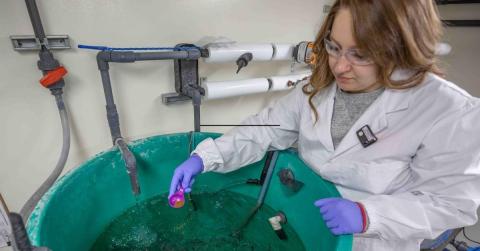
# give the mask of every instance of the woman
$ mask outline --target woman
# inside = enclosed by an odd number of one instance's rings
[[[237,127],[216,140],[207,139],[199,144],[191,157],[175,170],[170,189],[170,195],[181,185],[189,191],[194,176],[204,171],[229,172],[261,159],[267,151],[285,149],[297,142],[300,157],[320,176],[336,185],[343,198],[325,198],[315,202],[327,226],[333,234],[354,234],[353,250],[418,250],[422,239],[431,239],[448,229],[474,224],[477,220],[476,211],[480,202],[480,139],[477,132],[480,119],[479,102],[457,86],[443,79],[436,64],[435,47],[441,35],[441,26],[434,0],[337,0],[317,36],[314,48],[317,60],[311,78],[276,103],[244,121],[245,124],[277,124],[279,127]]]

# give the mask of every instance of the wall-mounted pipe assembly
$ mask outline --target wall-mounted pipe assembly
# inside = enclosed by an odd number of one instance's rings
[[[119,122],[119,117],[114,100],[109,73],[109,62],[124,63],[130,63],[138,61],[177,59],[196,60],[201,57],[201,52],[197,49],[192,49],[190,50],[158,52],[144,52],[122,51],[102,51],[97,54],[97,64],[100,71],[106,102],[107,118],[111,134],[113,144],[119,148],[125,163],[127,172],[130,178],[133,194],[137,196],[140,192],[140,186],[138,182],[136,160],[134,156],[128,148],[126,143],[121,134]],[[194,96],[200,96],[201,89],[197,86],[193,86],[187,90]],[[193,98],[194,106],[201,100]],[[199,113],[199,108],[195,109],[195,113]],[[195,121],[195,125],[200,123],[199,121]],[[195,92],[199,93],[196,95]]]
[[[62,128],[63,142],[60,156],[53,171],[34,193],[33,193],[22,207],[19,214],[13,212],[8,214],[12,229],[13,240],[12,244],[14,250],[32,250],[45,251],[50,249],[44,247],[33,247],[30,243],[24,224],[28,219],[31,213],[41,198],[55,182],[60,175],[64,167],[67,160],[70,147],[70,132],[68,116],[63,99],[63,87],[66,85],[63,78],[67,73],[66,69],[57,61],[49,50],[48,46],[48,40],[45,34],[37,6],[35,0],[25,0],[26,5],[34,33],[34,38],[39,44],[39,59],[37,63],[38,68],[42,71],[43,76],[39,82],[45,87],[49,89],[51,93],[55,98],[60,117]]]
[[[70,146],[70,133],[68,116],[62,96],[65,83],[63,77],[66,73],[65,68],[61,67],[58,61],[53,56],[53,55],[46,46],[45,38],[46,38],[38,10],[35,0],[25,0],[27,8],[36,38],[40,41],[41,45],[39,56],[38,67],[42,72],[44,76],[40,81],[43,86],[48,88],[55,97],[60,116],[62,127],[63,141],[61,153],[55,168],[49,176],[27,201],[20,212],[24,222],[26,222],[31,212],[45,192],[50,188],[61,173],[67,160]]]
[[[138,61],[159,60],[174,60],[175,76],[175,88],[177,93],[162,95],[163,101],[167,104],[191,99],[194,109],[194,131],[200,131],[200,109],[201,97],[205,95],[209,99],[238,95],[238,90],[244,94],[262,91],[273,91],[287,89],[295,84],[299,79],[303,78],[309,74],[286,76],[279,76],[268,78],[259,78],[254,81],[248,80],[239,82],[235,85],[231,83],[211,83],[206,82],[204,86],[211,91],[206,95],[205,90],[200,86],[198,74],[198,59],[202,57],[208,62],[218,62],[235,61],[242,57],[249,56],[247,61],[239,65],[239,69],[247,65],[249,60],[283,60],[294,59],[294,52],[295,46],[291,44],[231,44],[225,45],[211,44],[204,49],[191,44],[181,44],[174,47],[172,51],[152,52],[135,52],[136,48],[114,48],[80,45],[79,48],[98,49],[102,50],[97,54],[97,64],[100,71],[106,102],[107,118],[113,142],[120,150],[126,166],[127,172],[129,174],[133,193],[136,195],[140,193],[140,188],[137,178],[136,161],[133,154],[129,150],[125,141],[122,137],[119,124],[119,116],[114,101],[109,72],[109,62],[130,63]],[[138,48],[138,50],[162,49],[163,50],[168,48]]]
[[[265,78],[255,78],[243,80],[225,81],[204,81],[200,84],[205,88],[205,94],[204,99],[209,100],[225,98],[250,94],[284,90],[292,88],[298,81],[307,77],[312,73],[302,73],[304,74],[299,74],[283,76],[276,76]]]

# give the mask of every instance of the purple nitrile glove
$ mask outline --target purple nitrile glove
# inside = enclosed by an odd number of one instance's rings
[[[338,198],[326,198],[315,201],[314,205],[319,208],[323,218],[327,226],[334,235],[350,234],[357,233],[361,233],[363,230],[363,218],[361,209],[358,204],[352,201],[346,199]]]
[[[193,154],[185,161],[175,169],[174,174],[172,178],[169,193],[169,198],[174,194],[179,187],[180,184],[183,189],[185,193],[189,193],[191,191],[191,187],[194,181],[194,177],[203,171],[204,168],[202,159],[197,155]]]

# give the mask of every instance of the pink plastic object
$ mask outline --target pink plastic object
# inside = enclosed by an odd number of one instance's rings
[[[185,203],[184,190],[181,186],[169,199],[169,205],[174,208],[179,208],[183,207]]]

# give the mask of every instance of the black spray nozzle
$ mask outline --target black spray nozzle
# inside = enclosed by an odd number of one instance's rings
[[[236,63],[238,67],[237,71],[235,72],[238,74],[240,70],[244,67],[248,65],[248,61],[249,63],[253,58],[253,57],[252,53],[248,52],[243,54],[237,59]]]
[[[138,180],[137,170],[137,166],[135,157],[131,151],[129,149],[126,143],[123,138],[116,138],[115,143],[119,148],[127,170],[127,172],[130,178],[131,186],[133,194],[136,196],[140,194],[140,188]]]

